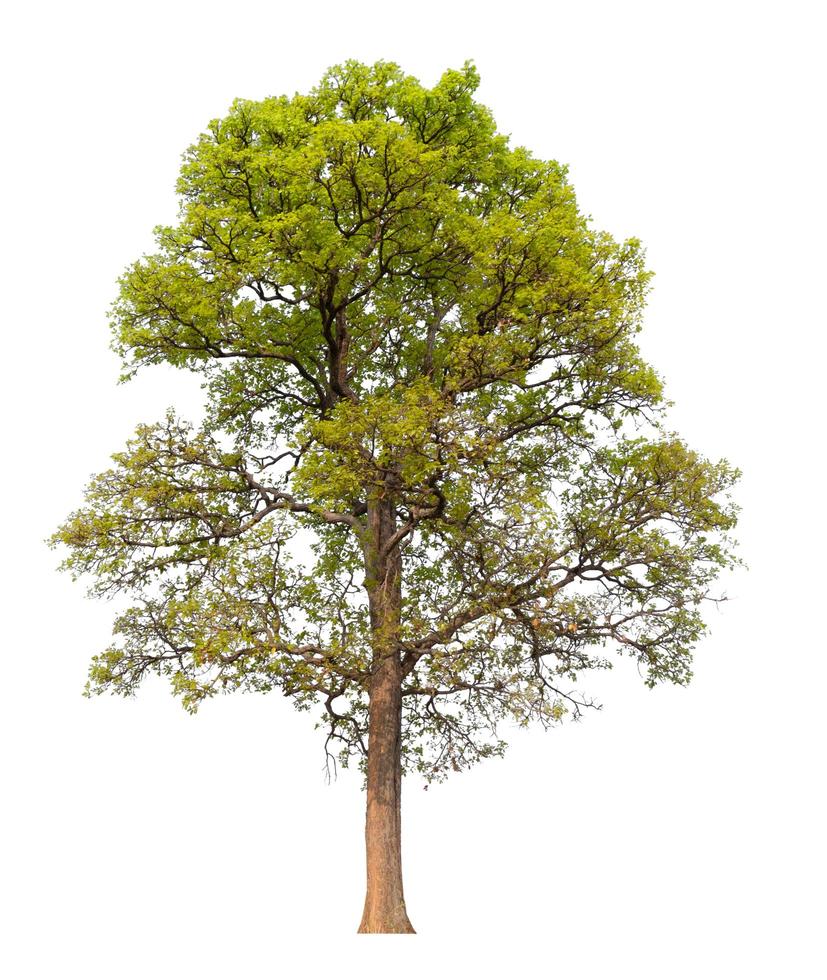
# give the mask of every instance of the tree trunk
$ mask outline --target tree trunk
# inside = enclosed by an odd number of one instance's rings
[[[369,506],[370,543],[366,553],[367,577],[373,639],[373,668],[369,694],[369,719],[367,773],[366,830],[367,891],[359,933],[411,933],[415,932],[407,916],[402,885],[401,847],[401,663],[398,643],[401,608],[401,556],[397,546],[388,550],[386,546],[395,530],[395,518],[392,506],[385,500]]]

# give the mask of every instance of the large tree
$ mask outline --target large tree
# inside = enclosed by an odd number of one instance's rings
[[[219,691],[280,689],[301,707],[322,710],[329,760],[359,758],[367,780],[367,892],[360,932],[412,932],[401,887],[400,798],[403,771],[414,770],[433,780],[503,751],[498,722],[553,724],[592,703],[573,687],[583,671],[611,666],[610,654],[626,654],[641,665],[647,684],[689,681],[692,649],[705,629],[700,612],[716,574],[734,561],[727,533],[736,520],[727,493],[737,474],[726,462],[708,462],[664,428],[662,384],[634,344],[649,278],[638,241],[616,242],[580,214],[564,168],[508,144],[486,108],[472,100],[479,78],[470,63],[427,88],[391,63],[348,63],[331,69],[309,94],[237,102],[184,154],[178,224],[156,229],[157,250],[125,271],[111,316],[127,377],[144,365],[165,363],[202,374],[206,393],[204,419],[196,427],[174,416],[141,427],[53,538],[69,547],[64,565],[75,574],[91,573],[95,594],[126,593],[134,601],[115,621],[116,644],[93,659],[87,691],[132,694],[148,673],[165,674],[189,711]]]

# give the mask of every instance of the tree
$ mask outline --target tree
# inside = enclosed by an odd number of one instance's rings
[[[174,417],[140,428],[52,539],[69,547],[64,566],[74,574],[92,574],[94,594],[125,593],[135,601],[114,622],[119,642],[93,659],[86,691],[131,695],[149,672],[167,676],[188,711],[219,691],[281,689],[302,710],[321,705],[328,761],[358,759],[366,777],[367,892],[360,932],[411,932],[402,890],[400,798],[404,770],[435,780],[503,751],[498,722],[551,725],[593,703],[571,687],[583,671],[610,667],[612,651],[636,659],[648,684],[689,681],[692,649],[704,631],[701,609],[716,575],[735,561],[728,533],[736,519],[728,491],[738,474],[725,462],[708,462],[665,429],[662,384],[634,344],[650,276],[638,241],[615,242],[580,214],[563,166],[536,158],[497,133],[490,112],[472,99],[479,77],[470,62],[428,89],[390,63],[348,63],[331,69],[308,95],[237,101],[184,155],[178,224],[156,229],[157,250],[125,271],[111,317],[127,378],[144,365],[165,363],[204,375],[205,417],[196,427]]]

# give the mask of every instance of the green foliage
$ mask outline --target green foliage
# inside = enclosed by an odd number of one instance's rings
[[[616,242],[581,216],[564,168],[511,146],[473,96],[479,77],[470,63],[427,89],[391,63],[348,63],[331,69],[310,94],[237,102],[187,150],[178,186],[181,202],[178,224],[156,229],[157,250],[125,271],[111,316],[126,376],[146,365],[166,363],[201,373],[208,395],[205,423],[196,431],[170,414],[160,425],[142,426],[111,469],[91,481],[83,508],[71,515],[52,540],[69,547],[66,569],[93,576],[95,592],[129,594],[136,602],[114,624],[120,643],[94,659],[87,690],[132,694],[148,671],[161,673],[189,710],[219,690],[280,688],[304,708],[320,702],[343,761],[365,752],[368,689],[377,651],[369,609],[377,583],[365,570],[381,551],[367,516],[380,500],[392,507],[393,535],[386,549],[402,562],[402,595],[396,650],[403,669],[405,762],[434,779],[503,749],[496,725],[505,718],[551,724],[591,703],[571,688],[583,671],[611,666],[611,652],[628,653],[641,664],[647,684],[690,679],[692,650],[705,630],[700,609],[718,572],[734,562],[728,537],[736,512],[726,494],[739,474],[725,463],[707,462],[662,428],[662,386],[634,343],[650,278],[639,241]]]

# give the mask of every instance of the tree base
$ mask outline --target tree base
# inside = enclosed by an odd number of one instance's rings
[[[366,901],[361,922],[357,932],[361,934],[415,934],[415,930],[409,920],[403,898],[397,901],[385,902],[381,901]]]
[[[358,930],[357,934],[415,934],[416,932],[404,912],[402,916],[389,917],[379,916],[363,917]]]

